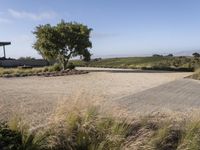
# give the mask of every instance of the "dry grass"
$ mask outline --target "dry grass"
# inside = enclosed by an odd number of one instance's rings
[[[191,75],[192,80],[193,79],[200,80],[200,69],[197,69],[193,75]]]
[[[79,98],[67,103],[59,105],[55,113],[51,118],[48,125],[43,126],[36,128],[29,128],[22,118],[16,117],[8,122],[8,129],[21,134],[21,146],[25,149],[31,149],[35,150],[40,149],[46,149],[57,150],[61,149],[84,150],[119,150],[123,149],[146,150],[199,150],[200,146],[200,119],[199,110],[194,111],[190,114],[186,114],[174,112],[157,113],[146,116],[135,116],[130,118],[115,116],[115,112],[109,114],[105,113],[103,108],[97,104],[90,103],[94,100],[87,101],[84,99],[81,102]]]
[[[130,68],[137,69],[141,68],[145,69],[162,70],[186,71],[191,71],[198,66],[199,62],[199,59],[196,59],[192,57],[129,57],[125,58],[111,58],[96,60],[97,61],[94,60],[88,63],[89,62],[86,63],[78,60],[74,60],[73,63],[77,66],[97,67],[114,68]]]
[[[4,77],[13,76],[17,77],[22,76],[28,76],[34,74],[41,73],[39,72],[44,72],[45,70],[45,68],[38,68],[30,69],[14,68],[0,68],[0,77]]]
[[[25,68],[21,67],[15,68],[0,68],[0,77],[22,77],[29,76],[40,75],[42,73],[49,73],[59,71],[61,70],[61,66],[57,64],[52,65],[54,66],[43,67],[37,68]]]

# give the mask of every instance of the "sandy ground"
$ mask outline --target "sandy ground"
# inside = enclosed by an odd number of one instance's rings
[[[75,75],[59,77],[36,77],[14,78],[0,78],[0,121],[8,118],[14,114],[24,115],[25,119],[26,119],[35,125],[45,123],[58,106],[59,105],[66,101],[65,105],[68,105],[67,101],[71,101],[74,99],[71,99],[72,95],[79,95],[79,99],[82,98],[87,97],[88,101],[92,100],[96,100],[103,105],[109,102],[115,103],[115,99],[121,98],[161,85],[182,78],[191,74],[191,73],[151,73],[119,73],[97,72],[92,72],[87,74],[81,75]],[[111,107],[110,103],[108,107]]]

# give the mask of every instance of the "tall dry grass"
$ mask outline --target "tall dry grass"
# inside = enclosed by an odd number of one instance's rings
[[[200,69],[196,69],[196,70],[192,76],[190,77],[193,79],[200,80]]]
[[[60,65],[59,64],[55,64],[52,66],[42,67],[38,68],[40,67],[30,68],[25,68],[21,67],[15,68],[4,68],[0,67],[0,77],[20,77],[31,76],[46,72],[47,73],[59,71],[62,69]]]
[[[24,119],[17,116],[12,119],[5,124],[0,126],[0,149],[7,147],[10,147],[14,149],[33,150],[41,149],[44,150],[96,150],[119,150],[123,149],[144,150],[200,150],[200,110],[193,111],[191,114],[170,112],[166,113],[156,113],[144,116],[124,117],[124,113],[116,115],[116,110],[112,113],[112,109],[109,114],[103,111],[108,110],[101,107],[101,103],[97,103],[96,99],[88,100],[88,95],[84,97],[84,94],[80,94],[69,98],[69,99],[60,103],[49,121],[46,125],[35,128],[30,128],[24,120]]]

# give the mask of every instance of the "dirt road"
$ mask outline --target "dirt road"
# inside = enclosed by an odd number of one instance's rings
[[[170,82],[175,80],[180,79],[191,74],[192,73],[155,73],[120,73],[92,72],[92,73],[81,75],[77,75],[58,77],[36,77],[14,78],[0,78],[0,121],[8,118],[14,114],[22,114],[27,120],[36,124],[44,123],[54,111],[58,105],[64,101],[72,101],[71,96],[79,94],[89,96],[88,101],[93,100],[99,101],[99,103],[104,104],[107,102],[115,102],[114,100],[130,95]]]

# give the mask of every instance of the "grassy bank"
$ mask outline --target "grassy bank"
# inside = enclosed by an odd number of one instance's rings
[[[147,69],[166,70],[175,70],[179,71],[179,67],[180,69],[180,71],[192,71],[199,66],[200,62],[200,59],[198,59],[191,57],[172,57],[162,56],[164,57],[158,56],[160,57],[136,57],[118,58],[98,59],[92,60],[91,62],[87,63],[80,61],[77,60],[72,62],[77,66],[81,66],[96,67],[116,68],[131,68],[133,69],[138,68]]]
[[[59,76],[63,75],[78,74],[87,73],[82,71],[72,70],[76,67],[73,65],[71,65],[67,70],[63,71],[62,72],[62,68],[59,64],[55,64],[52,66],[50,66],[38,68],[23,67],[13,68],[0,68],[0,77],[18,77],[35,76]]]
[[[137,117],[130,120],[123,118],[108,116],[99,112],[97,107],[91,107],[83,111],[83,110],[73,108],[64,115],[63,115],[52,122],[47,126],[34,129],[29,128],[27,124],[22,121],[24,120],[16,117],[5,123],[1,123],[0,128],[0,149],[21,150],[59,150],[63,149],[70,150],[119,150],[123,149],[146,150],[200,150],[200,121],[198,117],[195,119],[191,117],[176,116],[173,114],[169,115],[161,114],[157,114],[149,116]]]
[[[152,70],[156,70],[175,71],[192,72],[196,70],[196,69],[200,67],[200,58],[188,57],[169,57],[165,56],[161,57],[162,56],[157,57],[153,56],[155,57],[135,57],[119,58],[97,59],[92,60],[89,62],[85,62],[78,60],[72,60],[70,64],[70,69],[72,69],[76,66],[87,67],[94,67],[113,68],[122,68],[135,69]],[[62,69],[59,64],[54,64],[56,65],[39,68],[25,68],[21,67],[17,68],[0,68],[0,77],[16,77],[35,76],[42,76],[40,75],[48,76],[53,73],[54,74],[53,76]],[[200,79],[199,71],[195,73],[192,77],[194,79]]]
[[[21,67],[15,68],[0,68],[0,77],[13,77],[11,76],[19,77],[28,76],[35,75],[46,72],[51,72],[60,71],[61,69],[61,67],[60,66],[56,64],[57,65],[47,67],[35,68],[25,68]]]
[[[94,67],[115,68],[127,68],[136,69],[153,70],[157,70],[178,71],[189,71],[189,72],[193,71],[200,66],[200,59],[195,58],[191,57],[164,57],[158,56],[160,57],[137,57],[117,58],[99,59],[95,59],[89,62],[85,62],[78,60],[72,60],[70,64],[74,64],[75,65],[70,65],[70,67],[78,66],[87,67]],[[55,64],[54,66],[45,67],[41,68],[28,68],[24,69],[23,67],[19,68],[0,68],[0,77],[20,77],[36,75],[40,75],[44,73],[49,73],[59,71],[62,69],[59,65]]]

